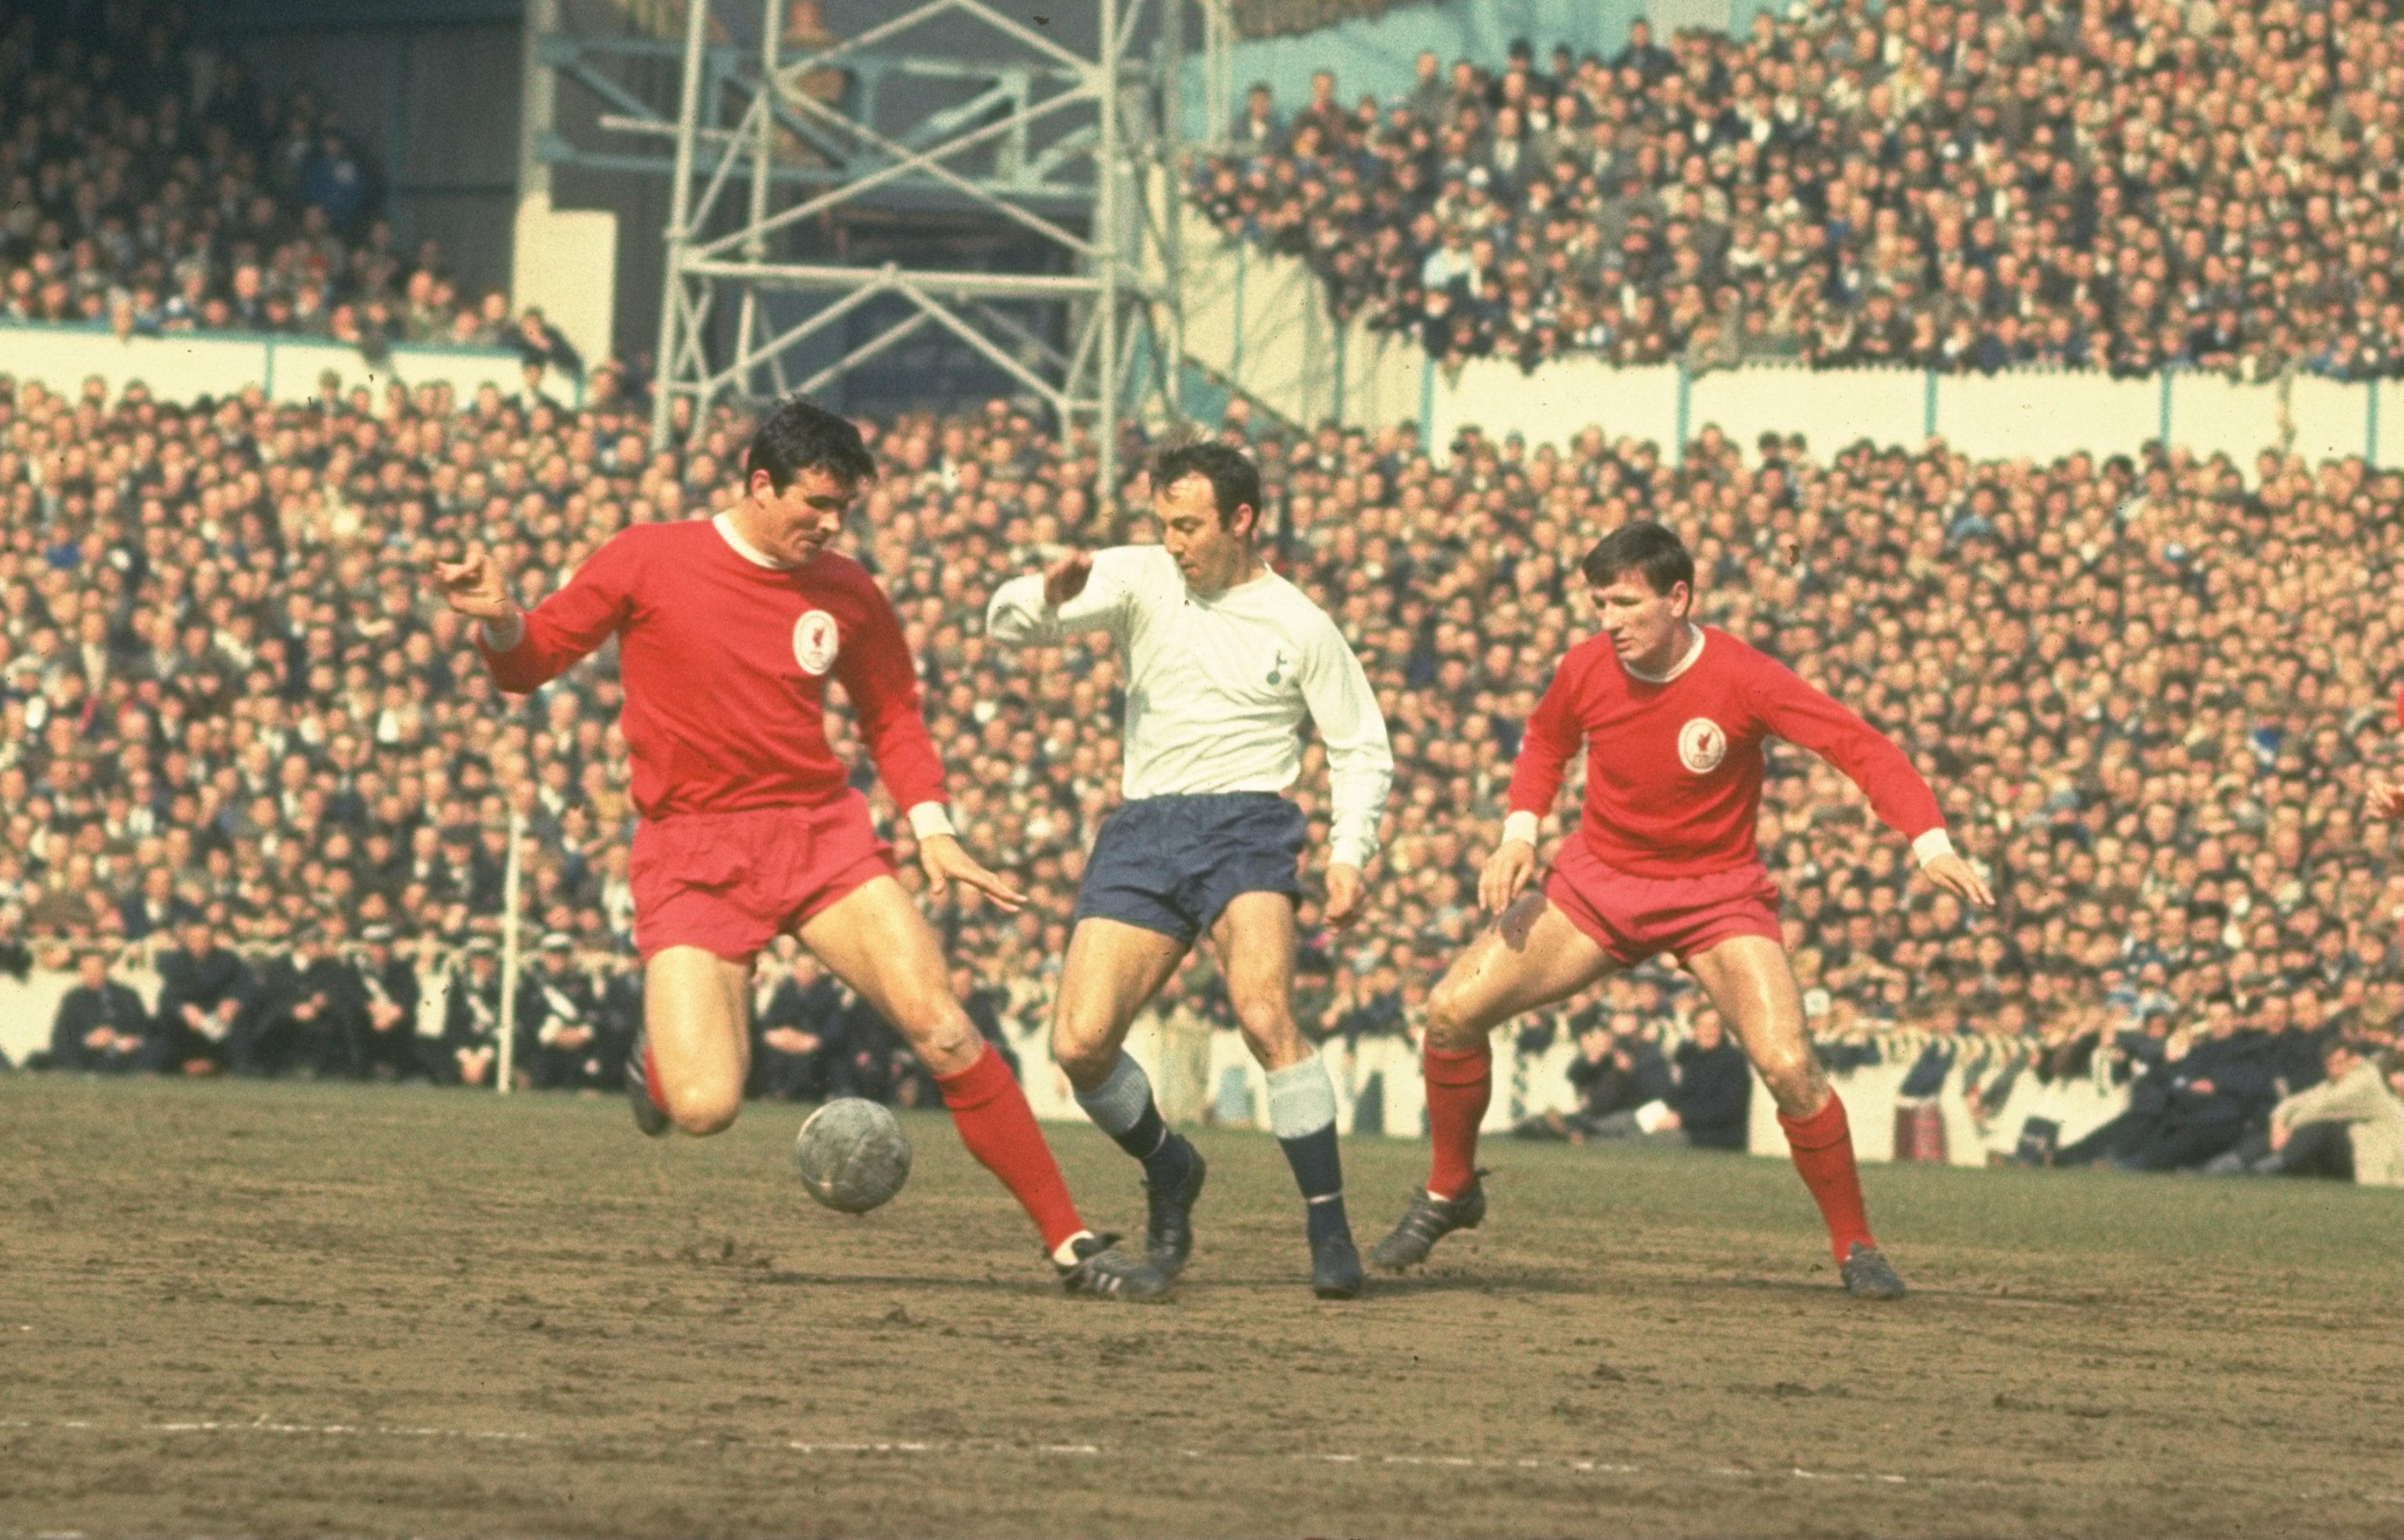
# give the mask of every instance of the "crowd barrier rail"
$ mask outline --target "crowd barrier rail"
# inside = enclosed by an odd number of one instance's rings
[[[471,403],[485,385],[513,398],[524,389],[523,357],[513,349],[423,344],[396,346],[372,359],[356,347],[313,337],[221,331],[119,337],[104,326],[0,322],[0,372],[69,393],[96,377],[113,399],[136,381],[157,400],[184,402],[203,395],[220,399],[256,385],[275,403],[307,403],[364,386],[380,396],[388,385],[448,385],[460,405]],[[564,408],[582,405],[582,382],[553,369],[545,373],[542,391]]]
[[[2193,370],[2122,378],[2100,371],[2031,367],[1988,374],[1889,368],[1812,370],[1797,363],[1758,362],[1696,374],[1678,362],[1621,368],[1591,357],[1562,357],[1524,371],[1516,361],[1485,357],[1447,370],[1428,355],[1416,334],[1380,330],[1360,316],[1339,321],[1327,307],[1325,286],[1303,260],[1229,238],[1191,203],[1181,203],[1180,286],[1187,356],[1238,393],[1287,420],[1310,427],[1327,421],[1373,429],[1413,421],[1438,455],[1467,427],[1562,446],[1587,427],[1657,444],[1673,456],[1709,425],[1750,449],[1763,433],[1798,434],[1822,456],[1858,441],[1915,449],[1936,438],[1972,458],[2048,461],[2077,452],[2133,455],[2154,441],[2206,455],[2225,452],[2250,479],[2257,452],[2276,448],[2312,463],[2357,455],[2384,468],[2404,465],[2404,396],[2396,381],[2341,381],[2300,372],[2257,383]]]
[[[1944,1134],[1933,1147],[1923,1137],[1911,1157],[1975,1167],[2012,1151],[2031,1116],[2056,1123],[2062,1143],[2076,1140],[2126,1107],[2127,1089],[2086,1079],[2043,1084],[2032,1073],[2020,1074],[2002,1105],[1980,1119],[1964,1094],[1978,1061],[1977,1039],[1965,1039],[1939,1090],[1930,1099],[1904,1099],[1901,1085],[1928,1040],[1897,1034],[1882,1041],[1882,1061],[1831,1075],[1848,1108],[1858,1158],[1874,1164],[1897,1158],[1897,1131],[1923,1105],[1934,1107]],[[1176,1123],[1269,1128],[1266,1078],[1235,1030],[1147,1010],[1131,1029],[1126,1048],[1153,1079],[1164,1114]],[[1425,1105],[1416,1044],[1396,1034],[1338,1037],[1319,1045],[1336,1092],[1338,1134],[1418,1139],[1425,1135]],[[1537,1053],[1520,1052],[1508,1028],[1495,1034],[1495,1094],[1483,1126],[1489,1137],[1501,1138],[1527,1118],[1574,1110],[1577,1098],[1567,1075],[1576,1049],[1565,1040]],[[58,1002],[77,982],[71,972],[37,966],[22,980],[0,975],[0,1051],[15,1065],[47,1046]],[[1035,1113],[1043,1121],[1084,1122],[1066,1078],[1051,1057],[1045,1024],[1005,1029]],[[1753,1155],[1782,1157],[1787,1151],[1768,1093],[1756,1080],[1751,1105],[1748,1148]],[[424,969],[418,1032],[439,1038],[447,1003],[448,970]],[[112,973],[155,1009],[160,977],[150,966],[120,968]]]

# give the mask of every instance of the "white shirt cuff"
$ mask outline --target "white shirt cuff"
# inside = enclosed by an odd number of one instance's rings
[[[1375,847],[1355,839],[1336,838],[1330,842],[1329,864],[1334,865],[1348,865],[1363,871],[1374,854]]]
[[[937,801],[928,801],[909,808],[906,818],[914,838],[921,841],[940,835],[956,835],[956,830],[949,817],[946,805]]]
[[[493,652],[507,652],[516,648],[526,635],[523,613],[513,611],[504,623],[507,629],[489,621],[480,623],[480,631],[484,646]]]
[[[1925,832],[1912,841],[1912,850],[1918,864],[1924,868],[1936,860],[1955,854],[1955,850],[1947,829],[1941,825]]]
[[[1504,843],[1518,841],[1533,847],[1539,842],[1540,819],[1537,814],[1524,809],[1508,814],[1503,825],[1502,838]]]

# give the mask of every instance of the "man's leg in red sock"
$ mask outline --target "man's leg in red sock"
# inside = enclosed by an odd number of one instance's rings
[[[1479,1127],[1489,1104],[1493,1084],[1490,1045],[1482,1042],[1467,1052],[1450,1052],[1429,1045],[1423,1052],[1423,1071],[1433,1154],[1427,1190],[1433,1197],[1450,1198],[1463,1194],[1475,1180]]]
[[[1788,1140],[1793,1161],[1822,1211],[1836,1260],[1841,1267],[1853,1244],[1875,1245],[1866,1219],[1845,1105],[1832,1089],[1821,1110],[1803,1118],[1792,1118],[1782,1113],[1777,1118]]]
[[[978,1059],[966,1070],[934,1078],[964,1144],[1014,1196],[1040,1229],[1046,1251],[1057,1253],[1067,1241],[1086,1230],[1023,1092],[1002,1057],[988,1043]]]

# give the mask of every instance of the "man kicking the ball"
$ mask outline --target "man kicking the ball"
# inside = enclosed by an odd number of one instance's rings
[[[530,693],[615,635],[621,639],[622,723],[633,758],[633,798],[642,816],[632,851],[636,942],[645,962],[645,1029],[627,1069],[636,1122],[646,1134],[716,1134],[735,1119],[748,1067],[748,980],[754,958],[777,932],[789,931],[898,1029],[933,1075],[965,1144],[1026,1207],[1069,1292],[1129,1299],[1161,1295],[1167,1279],[1084,1226],[1015,1079],[952,997],[937,939],[898,880],[890,854],[822,732],[828,677],[841,681],[879,772],[908,817],[931,890],[960,881],[1015,909],[1022,895],[966,854],[949,823],[943,770],[922,720],[913,664],[891,607],[862,566],[828,549],[874,462],[854,425],[796,397],[773,410],[748,446],[744,500],[713,519],[630,526],[601,546],[560,590],[522,613],[497,564],[481,548],[435,569],[451,608],[480,622],[484,659],[503,691]]]
[[[1490,1029],[1518,1014],[1557,1001],[1661,952],[1674,953],[1729,1022],[1772,1095],[1796,1167],[1820,1207],[1845,1288],[1856,1296],[1895,1298],[1905,1285],[1876,1245],[1866,1218],[1845,1110],[1812,1051],[1777,917],[1778,893],[1755,855],[1754,830],[1763,782],[1763,739],[1774,735],[1823,756],[1862,788],[1880,819],[1909,837],[1922,871],[1936,885],[1981,907],[1993,902],[1987,885],[1952,848],[1935,795],[1899,749],[1843,707],[1731,635],[1692,623],[1694,563],[1673,532],[1656,523],[1634,523],[1607,536],[1583,562],[1604,633],[1570,650],[1529,723],[1513,776],[1502,841],[1481,873],[1480,902],[1502,918],[1473,941],[1429,998],[1423,1063],[1433,1156],[1428,1183],[1373,1256],[1390,1268],[1422,1263],[1444,1234],[1478,1225],[1487,1211],[1475,1150],[1491,1090]],[[1570,756],[1583,744],[1587,750],[1586,805],[1579,832],[1562,847],[1543,889],[1522,895],[1535,870],[1539,819],[1550,810]]]
[[[1299,861],[1307,833],[1303,813],[1279,794],[1299,777],[1306,713],[1327,747],[1333,804],[1325,915],[1338,928],[1357,917],[1393,768],[1385,725],[1365,674],[1333,622],[1256,553],[1261,498],[1257,469],[1236,448],[1207,441],[1161,453],[1150,474],[1164,544],[1071,553],[1050,569],[1003,583],[989,606],[987,635],[1006,646],[1051,644],[1072,633],[1107,630],[1126,657],[1124,804],[1106,822],[1085,869],[1057,999],[1052,1047],[1088,1114],[1146,1169],[1149,1255],[1171,1278],[1191,1255],[1191,1210],[1204,1184],[1205,1162],[1189,1141],[1166,1127],[1143,1070],[1121,1050],[1131,1023],[1204,932],[1211,936],[1244,1040],[1267,1072],[1270,1120],[1305,1197],[1314,1291],[1324,1298],[1354,1298],[1363,1272],[1344,1209],[1332,1082],[1292,1017]]]

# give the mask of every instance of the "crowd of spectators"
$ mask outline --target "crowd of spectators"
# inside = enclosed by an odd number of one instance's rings
[[[1223,432],[1251,438],[1265,468],[1275,562],[1325,605],[1355,644],[1390,717],[1398,777],[1366,921],[1337,937],[1306,906],[1305,1018],[1324,1034],[1408,1033],[1433,978],[1478,922],[1474,890],[1521,729],[1557,656],[1589,625],[1575,562],[1598,533],[1642,512],[1681,528],[1697,549],[1706,618],[1771,651],[1895,735],[1936,782],[1959,842],[2005,895],[1992,919],[1911,880],[1906,850],[1829,766],[1788,750],[1776,757],[1759,827],[1815,1030],[1835,1046],[1909,1035],[1978,1043],[1982,1073],[2083,1073],[2100,1053],[2136,1075],[2223,1027],[2266,1043],[2346,1034],[2383,1050],[2404,1018],[2403,881],[2389,826],[2366,817],[2365,777],[2393,758],[2402,475],[2351,460],[2123,458],[1976,464],[1945,449],[1740,447],[1707,428],[1681,457],[1591,430],[1561,451],[1469,435],[1433,459],[1411,428],[1253,434],[1240,411]],[[608,1085],[639,1005],[631,962],[626,771],[610,651],[527,699],[502,697],[424,576],[429,559],[468,537],[492,542],[531,603],[625,524],[699,515],[733,498],[746,424],[724,415],[654,455],[634,406],[451,399],[441,385],[281,407],[255,393],[186,404],[16,382],[0,394],[0,941],[159,958],[163,1009],[105,1063],[487,1078],[499,989],[494,955],[510,812],[525,818],[529,976],[517,1061],[545,1085]],[[850,543],[888,587],[920,665],[926,707],[971,847],[1033,895],[1014,917],[959,889],[937,910],[981,1022],[1004,1042],[1041,1029],[1084,849],[1117,796],[1119,662],[1097,641],[1009,656],[978,635],[991,587],[1068,546],[1147,536],[1142,476],[1097,498],[1091,443],[1045,433],[1030,411],[999,401],[978,413],[869,425],[886,472],[860,503]],[[762,973],[762,1091],[920,1090],[884,1025],[796,958]],[[1531,1047],[1619,1015],[1682,1038],[1697,1002],[1669,973],[1647,970],[1524,1027]],[[1324,847],[1324,759],[1312,747],[1298,794]],[[1222,1010],[1206,960],[1172,990],[1172,1009]],[[457,973],[444,1011],[406,1009],[409,997]],[[584,981],[552,1000],[543,969]]]
[[[1502,68],[1421,54],[1415,83],[1391,100],[1343,101],[1328,72],[1298,105],[1254,87],[1221,150],[1195,161],[1190,192],[1228,234],[1306,259],[1324,280],[1335,313],[1414,333],[1445,363],[1494,355],[1533,366],[1572,353],[1634,365],[1681,359],[1698,371],[1759,358],[1967,371],[2035,364],[2136,374],[2182,366],[2265,378],[2298,371],[2347,379],[2404,376],[2404,33],[2393,0],[1810,0],[1785,13],[1758,12],[1742,36],[1698,29],[1657,41],[1641,20],[1614,56],[1514,46]]]
[[[383,210],[381,178],[337,113],[305,89],[281,97],[263,92],[237,57],[197,44],[176,7],[152,5],[60,6],[0,4],[0,321],[104,325],[124,337],[228,329],[327,338],[377,357],[396,343],[510,347],[577,374],[581,362],[539,315],[512,315],[504,293],[466,291],[432,239],[404,251]]]

